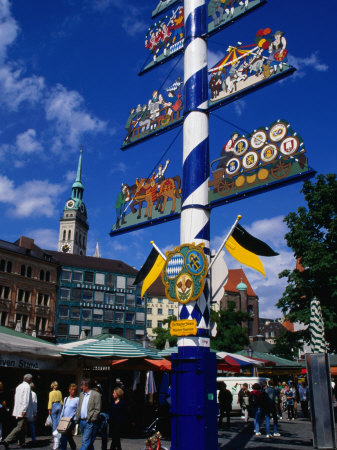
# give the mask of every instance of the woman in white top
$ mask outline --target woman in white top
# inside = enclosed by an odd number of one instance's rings
[[[72,450],[76,450],[76,445],[73,439],[72,432],[75,426],[75,422],[74,417],[78,406],[79,398],[77,395],[77,385],[73,383],[69,387],[69,396],[64,398],[62,411],[61,412],[61,417],[72,417],[73,419],[71,424],[67,431],[68,432],[63,433],[60,442],[60,446],[61,450],[66,450],[68,441]]]

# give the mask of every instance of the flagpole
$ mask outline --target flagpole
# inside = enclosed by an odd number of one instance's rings
[[[213,264],[217,258],[221,251],[225,245],[227,241],[232,234],[235,228],[239,221],[242,217],[241,215],[238,215],[231,229],[225,238],[217,252],[215,256],[213,257],[208,270],[210,271],[211,268]]]
[[[154,242],[155,241],[150,241],[150,242],[152,245],[158,252],[165,261],[166,261],[166,256],[164,254],[158,247]]]

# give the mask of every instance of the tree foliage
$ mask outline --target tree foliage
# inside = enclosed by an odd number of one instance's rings
[[[292,332],[288,330],[284,330],[278,338],[276,338],[274,347],[271,349],[270,353],[283,358],[290,360],[296,360],[298,357],[299,350],[302,349],[304,336],[305,335],[305,331]]]
[[[177,344],[177,337],[175,336],[171,336],[169,330],[171,321],[173,320],[177,320],[177,317],[173,315],[163,320],[163,327],[157,327],[152,330],[153,332],[156,336],[154,340],[154,344],[156,348],[160,350],[164,349],[166,342],[166,340],[168,340],[170,347],[176,346]],[[169,325],[166,328],[165,325]]]
[[[211,339],[211,348],[219,351],[234,352],[240,351],[247,345],[249,345],[248,330],[246,327],[242,327],[242,322],[248,321],[249,313],[234,310],[236,306],[234,302],[229,301],[226,309],[216,312],[211,309],[211,321],[216,322],[217,326],[217,333],[216,337]]]
[[[323,318],[325,323],[326,338],[330,345],[330,350],[337,350],[337,272],[336,268],[337,254],[337,181],[335,173],[326,175],[319,175],[314,182],[306,181],[302,190],[307,206],[298,208],[297,212],[292,212],[284,218],[290,231],[285,236],[288,246],[293,250],[295,258],[300,260],[302,270],[296,269],[292,271],[286,270],[279,274],[279,278],[286,277],[288,284],[282,296],[277,305],[290,321],[309,324],[310,318],[310,302],[313,297],[317,297],[321,302]],[[309,330],[304,333],[305,340],[309,342]]]

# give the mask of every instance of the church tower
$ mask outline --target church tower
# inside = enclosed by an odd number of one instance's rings
[[[87,236],[89,228],[87,221],[87,213],[83,198],[84,187],[81,180],[82,170],[82,150],[81,148],[79,159],[76,179],[72,186],[72,195],[66,202],[64,209],[63,216],[60,220],[60,226],[58,246],[58,251],[61,252],[76,254],[81,255],[86,255]]]

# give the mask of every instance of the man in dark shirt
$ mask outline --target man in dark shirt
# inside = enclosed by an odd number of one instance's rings
[[[227,419],[227,426],[229,429],[230,425],[230,414],[232,407],[232,405],[233,397],[231,393],[227,388],[226,384],[223,381],[220,386],[220,388],[218,396],[218,400],[220,413],[219,420],[219,427],[222,427],[222,421],[225,415],[226,415]]]

